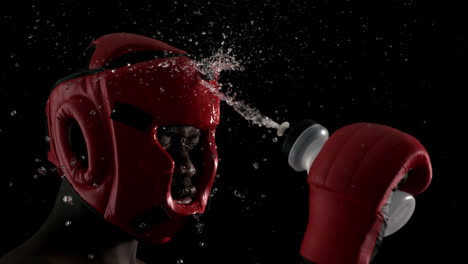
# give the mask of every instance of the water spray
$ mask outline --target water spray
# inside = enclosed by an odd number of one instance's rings
[[[234,97],[221,92],[219,88],[212,85],[207,81],[203,80],[202,84],[206,87],[216,96],[221,100],[226,102],[230,106],[238,113],[247,120],[259,126],[264,126],[268,128],[278,128],[279,124],[268,117],[261,114],[259,110]],[[223,71],[229,70],[232,71],[238,70],[243,71],[244,69],[240,61],[237,60],[234,55],[230,54],[233,49],[228,49],[226,53],[224,50],[220,49],[213,55],[196,62],[200,73],[204,76],[209,76],[218,75]]]
[[[312,120],[304,120],[297,122],[292,125],[288,122],[284,122],[280,124],[261,114],[259,110],[250,106],[239,100],[220,91],[219,87],[215,87],[206,81],[202,81],[203,85],[209,89],[212,93],[226,103],[247,120],[258,125],[276,129],[276,133],[278,137],[284,137],[282,148],[283,155],[287,158],[289,164],[295,171],[309,171],[310,167],[329,137],[329,133],[326,128]],[[203,59],[196,64],[204,76],[210,76],[210,74],[218,74],[222,71],[227,70],[243,70],[240,62],[236,60],[234,56],[230,55],[231,49],[226,52],[219,50],[213,56]]]

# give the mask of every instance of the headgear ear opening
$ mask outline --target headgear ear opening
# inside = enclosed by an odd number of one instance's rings
[[[85,168],[88,168],[88,161],[87,163],[88,151],[86,145],[86,141],[83,135],[83,133],[78,123],[74,120],[70,123],[69,127],[69,131],[68,140],[72,150],[81,166]]]
[[[59,106],[55,118],[57,123],[55,127],[53,135],[56,142],[55,146],[55,150],[58,160],[59,166],[63,167],[64,172],[68,172],[75,182],[92,186],[100,183],[104,178],[109,165],[107,160],[108,150],[107,140],[104,135],[103,126],[100,119],[100,115],[93,115],[89,114],[90,109],[95,108],[89,100],[79,97],[68,99],[68,100]],[[76,155],[78,153],[82,154],[87,153],[87,167],[83,166]]]

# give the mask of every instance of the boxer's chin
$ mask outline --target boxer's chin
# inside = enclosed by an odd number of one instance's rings
[[[188,198],[174,200],[176,201],[176,203],[184,205],[188,205],[189,204],[193,201],[191,197],[186,197]]]

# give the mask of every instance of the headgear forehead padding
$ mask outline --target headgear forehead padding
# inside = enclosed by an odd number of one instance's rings
[[[106,93],[109,99],[109,103],[113,105],[116,101],[132,105],[149,114],[154,118],[153,123],[158,126],[165,125],[176,125],[181,124],[190,125],[202,129],[213,129],[219,122],[219,100],[202,81],[201,76],[194,62],[190,58],[183,56],[178,57],[155,60],[139,63],[137,67],[130,67],[131,72],[135,72],[136,76],[131,75],[122,78],[129,69],[123,68],[117,69],[103,73],[104,77],[107,81],[105,85]]]
[[[429,156],[424,147],[412,136],[390,127],[382,125],[366,123],[357,123],[341,128],[332,134],[313,163],[308,176],[308,182],[310,186],[309,207],[309,219],[301,250],[302,255],[313,262],[330,264],[353,263],[363,264],[368,263],[373,251],[376,240],[384,221],[384,217],[381,210],[384,206],[393,190],[408,171],[412,168],[412,175],[400,188],[413,194],[419,193],[428,187],[432,176],[431,166]]]
[[[158,40],[144,36],[128,33],[115,33],[111,34],[105,35],[93,41],[92,45],[95,45],[95,49],[90,61],[89,69],[95,69],[103,67],[107,65],[113,60],[125,54],[136,51],[143,50],[154,50],[176,54],[186,54],[186,52],[180,49],[178,49]]]

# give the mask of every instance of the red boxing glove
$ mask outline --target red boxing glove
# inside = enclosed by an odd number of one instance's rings
[[[362,123],[356,123],[342,128],[333,133],[311,166],[308,177],[308,182],[310,186],[309,203],[309,217],[307,227],[301,247],[301,254],[305,259],[318,264],[365,264],[369,263],[377,239],[384,223],[384,217],[381,210],[388,200],[391,193],[406,174],[411,170],[411,175],[402,186],[397,187],[403,191],[415,195],[424,191],[430,183],[432,175],[431,163],[427,152],[420,142],[410,135],[390,127],[376,124]]]

